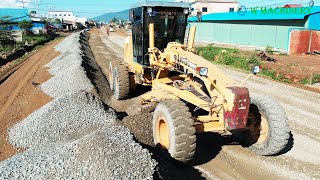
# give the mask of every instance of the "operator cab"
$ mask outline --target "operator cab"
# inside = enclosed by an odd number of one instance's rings
[[[169,42],[177,42],[183,44],[184,42],[185,32],[187,24],[187,20],[189,13],[190,5],[189,3],[159,2],[143,2],[137,4],[130,9],[130,20],[132,23],[132,30],[133,52],[133,57],[134,61],[142,65],[149,66],[149,58],[145,55],[148,53],[149,43],[149,35],[148,26],[150,23],[154,23],[154,31],[155,45],[159,50],[163,50]]]

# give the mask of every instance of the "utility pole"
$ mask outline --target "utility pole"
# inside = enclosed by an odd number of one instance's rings
[[[25,0],[26,1],[22,0],[18,2],[22,3],[24,9],[25,6],[25,2],[26,3],[28,2]]]
[[[40,3],[41,5],[41,0],[34,0],[34,3],[37,7],[37,14],[39,14],[40,8],[39,10]]]

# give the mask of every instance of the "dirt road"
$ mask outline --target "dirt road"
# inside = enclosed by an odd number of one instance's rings
[[[173,167],[176,172],[168,170],[167,177],[178,178],[187,175],[191,178],[199,178],[200,175],[210,179],[320,179],[320,173],[320,94],[307,91],[258,77],[254,77],[245,84],[250,90],[250,92],[262,95],[267,95],[279,101],[285,109],[288,115],[290,127],[293,135],[292,141],[284,153],[277,156],[264,157],[255,155],[248,150],[236,144],[230,138],[222,138],[215,134],[197,135],[197,151],[193,167],[178,168],[169,164],[169,168],[167,162],[161,160],[159,167],[161,177],[161,167],[164,172]],[[140,108],[139,101],[139,94],[135,94],[132,99],[118,102],[109,97],[104,99],[123,116],[122,122],[127,125],[138,140],[147,147],[152,146],[152,136],[150,124],[152,114]],[[114,33],[108,36],[102,31],[95,30],[91,31],[91,38],[90,43],[92,50],[97,62],[103,71],[106,72],[107,65],[110,60],[120,60],[123,56],[123,46],[125,38]],[[246,74],[226,67],[221,67],[225,73],[240,83],[246,76]],[[184,168],[188,168],[189,174]]]
[[[0,161],[5,159],[17,153],[17,151],[11,147],[6,140],[7,129],[17,122],[28,116],[30,114],[47,103],[52,100],[51,98],[42,92],[38,86],[42,83],[48,80],[51,76],[46,70],[43,66],[60,54],[55,51],[53,47],[58,44],[61,40],[59,40],[55,40],[47,44],[43,47],[36,53],[26,59],[21,66],[2,83],[0,85]]]

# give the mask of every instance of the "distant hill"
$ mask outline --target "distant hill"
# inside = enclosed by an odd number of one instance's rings
[[[107,22],[111,21],[114,17],[118,19],[128,19],[129,10],[124,10],[124,11],[109,13],[104,14],[93,18],[92,19],[96,21],[102,21]]]

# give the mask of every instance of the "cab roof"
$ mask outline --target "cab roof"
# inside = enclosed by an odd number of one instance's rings
[[[191,7],[189,3],[183,2],[170,2],[154,1],[142,1],[144,2],[139,2],[132,5],[131,4],[131,8],[146,7],[174,7],[189,8]]]

